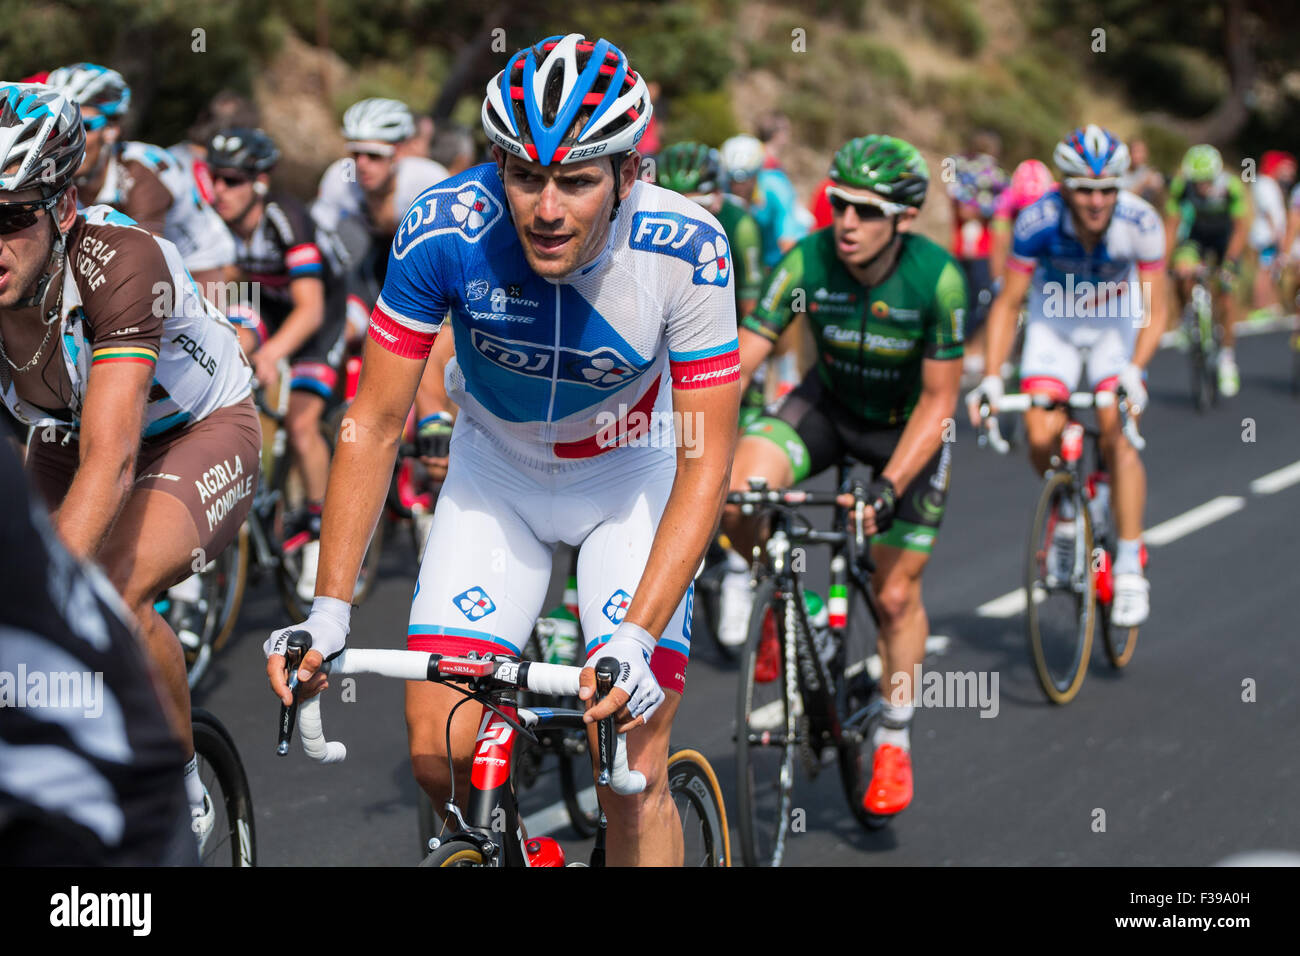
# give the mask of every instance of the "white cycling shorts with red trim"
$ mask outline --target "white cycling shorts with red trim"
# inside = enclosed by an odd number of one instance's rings
[[[1064,397],[1077,387],[1082,373],[1086,371],[1087,389],[1094,391],[1114,389],[1116,376],[1131,360],[1140,325],[1132,319],[1033,318],[1026,323],[1020,370],[1022,391],[1044,391]],[[1084,370],[1084,351],[1088,354]]]
[[[676,456],[674,447],[626,446],[589,459],[543,465],[525,462],[508,451],[468,415],[462,414],[453,431],[448,475],[439,496],[417,580],[408,627],[407,649],[460,654],[473,650],[520,654],[540,613],[551,580],[554,550],[560,542],[578,547],[577,584],[581,628],[589,657],[608,640],[626,613],[642,575],[675,476]],[[683,692],[690,645],[693,584],[662,633],[650,663],[662,688]]]

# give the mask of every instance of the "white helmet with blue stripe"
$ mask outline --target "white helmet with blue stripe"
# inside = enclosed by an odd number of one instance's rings
[[[1070,132],[1056,147],[1053,156],[1055,164],[1067,178],[1079,178],[1093,180],[1117,179],[1128,171],[1130,161],[1128,147],[1111,132],[1094,124]]]
[[[120,119],[128,110],[131,96],[130,89],[121,74],[114,70],[95,64],[83,62],[51,71],[45,85],[55,88],[80,106],[94,108],[104,115],[113,119]]]
[[[580,162],[600,157],[616,157],[632,151],[642,137],[653,112],[645,80],[631,69],[626,56],[607,40],[588,41],[581,33],[550,37],[514,55],[507,66],[488,84],[480,118],[488,139],[509,153],[546,165]]]

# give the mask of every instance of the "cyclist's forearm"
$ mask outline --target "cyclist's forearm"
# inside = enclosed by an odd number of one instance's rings
[[[370,414],[355,407],[345,419],[340,432],[340,440],[332,462],[322,517],[321,543],[317,595],[332,597],[351,602],[357,576],[369,542],[381,515],[394,465],[403,420]]]
[[[685,424],[679,432],[676,476],[650,550],[649,557],[626,618],[657,638],[662,634],[690,584],[716,530],[728,488],[729,475],[737,437],[735,422],[739,409],[740,390],[738,384],[701,390],[716,394],[705,404],[674,402],[683,421],[692,420],[692,442],[688,444]]]
[[[112,527],[132,488],[137,447],[134,443],[129,444],[113,442],[108,445],[89,448],[84,454],[55,520],[57,530],[68,550],[79,557],[94,559]]]
[[[893,454],[881,472],[882,477],[888,478],[899,493],[906,489],[943,444],[945,432],[955,427],[953,413],[958,390],[955,384],[950,392],[923,392],[908,420]]]
[[[1250,221],[1246,217],[1234,221],[1234,228],[1224,255],[1226,259],[1235,260],[1242,255],[1249,235]]]
[[[262,345],[261,350],[269,350],[279,358],[288,358],[298,351],[319,329],[323,324],[324,316],[323,309],[306,306],[300,306],[293,309],[279,329]]]
[[[1145,270],[1140,273],[1141,287],[1145,291],[1149,289],[1149,294],[1145,303],[1144,324],[1140,329],[1134,348],[1132,359],[1134,364],[1145,369],[1155,355],[1168,318],[1169,298],[1169,279],[1162,265],[1159,269]]]
[[[749,387],[757,370],[767,359],[773,351],[774,343],[763,336],[742,327],[738,333],[741,381],[740,386],[742,395]]]
[[[1014,337],[1017,314],[1023,297],[1010,297],[1008,288],[1004,285],[1003,293],[999,294],[992,303],[986,323],[985,375],[998,375],[1002,365],[1008,359]],[[1008,272],[1008,281],[1010,283],[1013,273]]]

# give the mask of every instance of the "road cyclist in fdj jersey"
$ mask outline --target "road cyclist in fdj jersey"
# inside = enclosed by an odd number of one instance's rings
[[[873,583],[881,614],[880,650],[885,707],[864,807],[883,817],[903,811],[913,797],[909,727],[913,712],[911,685],[898,686],[894,674],[910,675],[923,659],[928,622],[921,598],[921,581],[942,518],[951,474],[950,446],[942,440],[958,398],[967,297],[961,269],[946,250],[911,230],[930,184],[927,166],[914,146],[891,136],[871,135],[851,140],[836,153],[831,165],[833,225],[799,241],[774,268],[754,312],[743,321],[740,336],[742,381],[752,374],[795,315],[805,311],[817,343],[818,363],[771,417],[761,417],[745,429],[731,473],[732,490],[744,490],[750,477],[765,477],[770,487],[788,487],[833,466],[847,454],[873,468],[865,530],[876,536],[871,553],[877,568]],[[744,573],[724,580],[722,629],[745,635],[752,593]],[[748,556],[758,537],[752,522],[729,508],[722,524],[741,555]]]
[[[180,643],[153,606],[154,596],[215,558],[234,538],[252,502],[262,435],[250,395],[251,372],[228,321],[203,297],[183,266],[177,248],[106,205],[78,211],[73,177],[83,161],[85,136],[78,107],[49,86],[0,85],[0,385],[8,411],[33,429],[25,467],[51,513],[52,523],[73,555],[98,561],[137,619],[145,646],[170,695],[167,703],[187,751],[186,786],[200,839],[211,830],[214,814],[193,761],[188,683]]]
[[[1019,380],[1021,391],[1067,399],[1085,371],[1087,387],[1094,391],[1122,389],[1135,416],[1147,403],[1143,373],[1158,347],[1168,300],[1165,273],[1165,235],[1159,214],[1150,204],[1120,187],[1130,162],[1125,144],[1106,129],[1093,125],[1071,131],[1056,147],[1053,160],[1064,178],[1059,191],[1048,193],[1017,217],[1006,281],[990,315],[986,369],[998,370],[1010,351],[1022,302],[1030,296]],[[1124,628],[1139,626],[1149,615],[1149,589],[1141,563],[1142,522],[1146,496],[1146,474],[1138,453],[1124,436],[1118,407],[1097,409],[1101,452],[1112,480],[1112,504],[1118,536],[1114,570],[1113,624]],[[1032,465],[1040,475],[1051,468],[1067,418],[1064,411],[1030,408],[1024,417]],[[1056,525],[1048,569],[1062,580],[1070,576],[1063,566],[1074,558],[1073,523],[1064,520]],[[973,422],[982,399],[994,412],[1005,391],[1001,377],[990,373],[968,397]]]
[[[341,263],[331,255],[329,240],[318,237],[318,227],[298,200],[269,190],[270,175],[281,155],[276,143],[261,129],[229,128],[218,131],[208,145],[208,161],[213,177],[216,209],[235,238],[238,278],[257,291],[256,301],[240,301],[229,310],[260,384],[271,390],[277,384],[279,362],[289,361],[290,393],[285,422],[289,443],[303,480],[306,501],[305,512],[286,518],[285,539],[304,533],[308,540],[301,546],[301,569],[297,589],[304,602],[314,596],[318,555],[320,513],[328,478],[330,450],[321,430],[321,418],[336,392],[344,344],[344,282]]]
[[[80,106],[86,131],[86,157],[76,179],[79,201],[84,205],[107,204],[126,214],[142,226],[176,244],[186,268],[206,295],[210,283],[223,282],[234,257],[233,243],[221,221],[204,196],[192,172],[166,150],[148,143],[120,141],[122,124],[130,104],[131,92],[120,73],[96,64],[80,63],[52,71],[46,82]]]
[[[413,599],[407,647],[438,652],[518,654],[536,624],[551,576],[553,549],[562,541],[577,547],[580,617],[589,655],[612,656],[621,663],[614,691],[587,713],[590,721],[616,713],[627,737],[630,766],[646,775],[647,789],[637,796],[602,795],[611,864],[681,864],[683,843],[666,779],[669,735],[685,681],[691,630],[691,582],[721,512],[735,439],[739,378],[731,263],[720,224],[695,202],[637,179],[640,159],[635,150],[652,110],[644,79],[612,43],[571,35],[550,37],[513,55],[488,86],[481,119],[496,162],[477,166],[419,196],[398,230],[371,326],[359,392],[350,410],[357,440],[339,445],[325,504],[318,595],[305,625],[315,644],[298,672],[310,694],[323,684],[320,662],[341,650],[348,635],[351,591],[367,540],[380,517],[399,435],[436,335],[454,334],[456,347],[445,377],[459,408],[450,460]],[[444,735],[449,711],[460,697],[435,684],[410,684],[406,710],[412,766],[418,780],[440,809],[449,796]],[[459,792],[464,792],[475,738],[498,732],[468,706],[457,712],[450,731]],[[284,671],[285,630],[267,640],[268,674],[281,701],[290,702]],[[590,703],[595,673],[584,671],[582,698]]]
[[[1212,145],[1200,144],[1190,148],[1184,156],[1179,171],[1170,184],[1166,210],[1167,246],[1173,250],[1171,260],[1180,313],[1188,300],[1197,270],[1203,266],[1214,272],[1213,295],[1215,318],[1222,332],[1222,344],[1218,356],[1219,391],[1226,397],[1233,397],[1240,389],[1240,375],[1235,359],[1235,326],[1240,317],[1240,308],[1234,296],[1236,280],[1240,270],[1240,258],[1246,247],[1251,223],[1250,206],[1242,180],[1225,170],[1221,154]]]

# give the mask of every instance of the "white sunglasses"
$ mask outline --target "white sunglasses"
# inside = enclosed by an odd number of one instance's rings
[[[888,216],[904,214],[910,207],[902,204],[890,202],[871,195],[864,195],[850,194],[835,186],[826,187],[826,193],[836,211],[840,211],[848,205],[857,207],[870,206],[880,209]],[[838,199],[839,203],[834,202]]]

